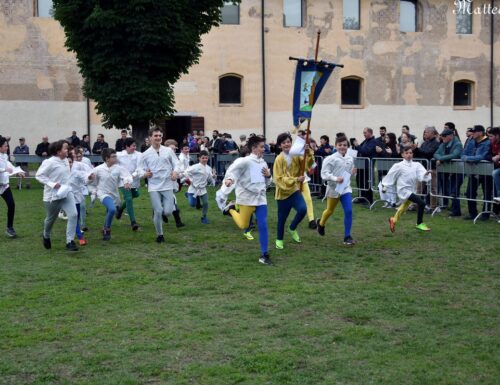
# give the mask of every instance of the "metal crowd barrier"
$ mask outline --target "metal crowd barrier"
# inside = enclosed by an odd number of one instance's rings
[[[371,188],[373,192],[381,194],[379,193],[378,185],[384,176],[388,173],[390,169],[393,165],[402,161],[402,158],[374,158],[371,160],[372,164],[372,169]],[[423,184],[427,189],[421,188],[417,187],[417,195],[418,195],[424,198],[427,194],[426,190],[429,191],[431,187],[431,183],[430,182]],[[428,159],[415,158],[413,161],[421,163],[428,171],[429,169],[430,163]],[[370,206],[370,211],[374,208],[377,203],[386,201],[382,199],[376,199]],[[375,175],[377,175],[377,180],[375,180]]]
[[[468,208],[476,208],[478,203],[483,203],[483,208],[478,213],[474,219],[474,224],[483,215],[492,215],[498,219],[498,215],[493,211],[494,203],[493,199],[495,190],[492,174],[494,167],[494,163],[485,161],[477,162],[464,162],[460,160],[454,160],[447,162],[443,162],[437,165],[437,174],[435,190],[435,194],[430,193],[437,198],[442,199],[444,206],[448,206],[448,202],[452,200],[452,211],[460,208],[460,201],[467,201]],[[480,186],[483,199],[478,198],[478,192]],[[433,213],[433,215],[437,213],[436,209]]]
[[[373,166],[370,158],[364,157],[354,157],[354,166],[357,170],[356,177],[356,185],[352,186],[352,190],[357,192],[358,196],[353,198],[353,202],[360,200],[363,200],[370,204],[370,200],[364,195],[371,191],[372,186],[373,174]]]

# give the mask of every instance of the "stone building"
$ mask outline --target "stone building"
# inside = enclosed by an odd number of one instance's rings
[[[223,24],[204,37],[204,53],[199,63],[175,85],[177,115],[166,121],[167,135],[178,136],[190,129],[218,130],[234,134],[263,133],[271,140],[280,132],[292,129],[292,98],[295,64],[289,57],[314,57],[317,31],[321,31],[319,58],[345,66],[334,71],[314,109],[312,127],[314,138],[324,133],[332,136],[339,130],[360,138],[363,127],[387,126],[389,131],[399,133],[402,124],[406,124],[419,136],[426,124],[434,124],[440,129],[445,121],[453,121],[462,133],[473,124],[500,125],[500,26],[498,4],[491,0],[307,0],[243,0],[239,6],[227,3],[223,10]],[[89,132],[93,141],[98,132],[103,132],[112,144],[118,135],[118,130],[104,131],[91,103],[82,96],[80,89],[82,82],[74,56],[65,50],[63,29],[50,16],[50,0],[3,0],[0,4],[0,133],[15,137],[22,134],[33,146],[45,132],[52,138],[69,136],[74,129],[80,134]]]

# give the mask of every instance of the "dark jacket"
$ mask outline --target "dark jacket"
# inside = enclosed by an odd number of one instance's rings
[[[484,160],[491,161],[491,144],[489,138],[485,135],[478,143],[474,140],[470,140],[464,150],[461,159],[468,162],[478,162]]]
[[[463,145],[457,137],[454,137],[453,140],[448,143],[441,143],[434,155],[434,158],[442,162],[449,161],[455,159],[460,159],[462,154],[463,149]]]
[[[105,148],[109,148],[108,143],[104,142],[105,141],[101,142],[96,141],[93,146],[92,151],[93,154],[101,155],[103,149]]]
[[[46,154],[45,156],[49,155],[48,154],[48,150],[50,143],[49,143],[42,142],[38,144],[35,151],[35,154],[39,156],[43,156],[45,155],[41,155],[45,152]]]
[[[440,144],[439,140],[435,138],[436,139],[425,141],[423,142],[420,147],[418,147],[415,151],[415,157],[418,158],[422,158],[430,160],[434,157],[434,154],[437,150],[439,148]]]
[[[20,154],[29,155],[29,147],[26,145],[22,145],[24,146],[16,146],[13,152],[14,156],[16,154]]]
[[[125,140],[121,138],[118,138],[115,144],[115,148],[116,152],[119,152],[124,150],[125,148]]]
[[[375,137],[370,137],[372,138],[366,139],[358,146],[356,148],[359,157],[365,157],[372,158],[377,156],[376,149],[375,149],[377,145],[378,142],[376,141]]]
[[[315,155],[317,156],[321,156],[325,157],[331,155],[336,152],[334,148],[329,144],[328,144],[324,146],[321,146],[316,150]],[[326,150],[327,148],[331,150],[328,153]]]

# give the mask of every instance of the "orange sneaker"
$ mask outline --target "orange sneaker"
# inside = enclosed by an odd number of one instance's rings
[[[395,232],[395,224],[394,217],[390,217],[389,220],[390,231],[393,233]]]
[[[79,245],[82,246],[86,245],[87,243],[87,241],[83,238],[79,240]]]

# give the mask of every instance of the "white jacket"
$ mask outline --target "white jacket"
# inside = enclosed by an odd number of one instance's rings
[[[225,175],[225,179],[232,179],[236,185],[235,189],[236,197],[236,203],[241,205],[254,206],[267,205],[266,189],[270,184],[273,178],[265,178],[265,182],[252,183],[251,178],[251,171],[252,163],[257,164],[263,168],[268,168],[267,164],[263,158],[259,158],[253,154],[250,155],[235,162],[228,168]]]
[[[352,157],[348,155],[343,156],[337,152],[326,157],[323,162],[321,170],[321,178],[328,183],[327,184],[326,197],[336,198],[347,193],[352,193],[352,189],[349,183],[345,188],[340,195],[335,189],[337,185],[337,181],[338,177],[342,176],[344,172],[351,174],[354,168],[354,161]]]
[[[109,168],[105,162],[91,170],[95,177],[92,183],[96,186],[97,192],[97,196],[101,202],[107,197],[112,198],[116,206],[120,204],[119,187],[121,183],[127,183],[131,184],[133,179],[131,174],[124,168],[116,164],[110,167]]]
[[[140,180],[142,176],[142,171],[140,168],[140,159],[142,155],[141,153],[136,151],[129,155],[126,150],[117,153],[118,163],[121,167],[125,168],[131,175],[133,178],[131,185],[132,188],[140,188]],[[119,187],[123,187],[123,182],[121,182]]]
[[[62,159],[56,156],[52,156],[42,162],[36,173],[35,177],[40,183],[44,184],[43,201],[46,202],[51,202],[54,195],[55,195],[54,186],[59,183],[61,185],[69,185],[70,173],[71,172],[68,158]]]
[[[191,184],[188,189],[188,193],[192,193],[195,197],[204,195],[208,192],[206,188],[208,184],[216,184],[212,174],[212,169],[208,164],[204,166],[200,163],[199,163],[189,167],[185,171],[185,175],[190,178]]]
[[[140,172],[143,174],[148,171],[152,172],[152,177],[148,179],[148,191],[160,191],[173,190],[177,189],[177,181],[171,181],[171,175],[173,171],[178,171],[178,164],[179,162],[173,150],[161,145],[158,153],[151,145],[142,155],[140,161]]]
[[[88,177],[92,173],[92,169],[82,162],[73,162],[70,175],[69,184],[72,190],[76,203],[79,204],[85,199],[84,196],[87,192],[87,183],[89,183]]]
[[[410,195],[416,193],[417,182],[427,182],[431,180],[431,175],[427,174],[427,170],[420,163],[416,162],[404,160],[393,165],[390,169],[387,175],[383,178],[382,182],[383,186],[389,186],[396,185],[397,193],[400,198],[404,200],[408,199]]]
[[[181,177],[185,177],[185,172],[190,166],[190,159],[189,152],[188,155],[185,155],[185,154],[181,152],[179,155],[179,158],[178,171],[181,175]]]

